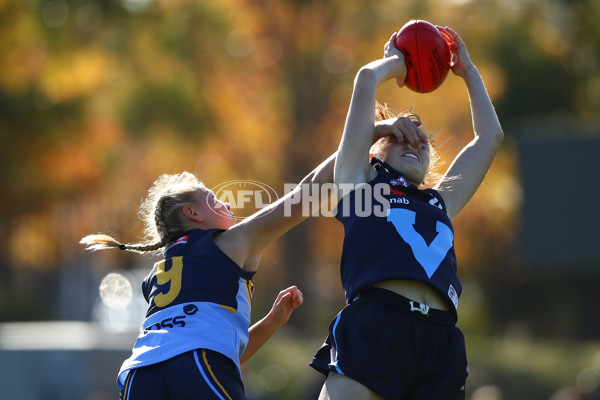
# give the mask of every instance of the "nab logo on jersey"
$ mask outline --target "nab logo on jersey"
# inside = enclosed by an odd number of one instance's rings
[[[390,198],[389,201],[392,204],[408,204],[410,203],[409,200],[403,197],[399,197],[401,198]]]
[[[393,197],[389,198],[389,202],[392,204],[410,204],[409,200],[404,197],[405,193],[400,190],[392,188],[390,188],[390,194],[393,196],[399,196],[397,197]]]

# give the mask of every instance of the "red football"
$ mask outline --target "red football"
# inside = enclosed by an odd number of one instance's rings
[[[432,24],[423,20],[411,20],[402,27],[396,35],[395,46],[404,54],[407,68],[407,73],[405,81],[405,85],[412,90],[421,93],[427,93],[436,89],[443,83],[450,69],[450,50],[440,31]]]

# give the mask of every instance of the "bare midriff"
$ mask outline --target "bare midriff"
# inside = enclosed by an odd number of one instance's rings
[[[375,287],[386,289],[405,297],[409,299],[428,306],[432,308],[446,311],[450,311],[449,305],[444,300],[440,294],[430,287],[422,282],[406,280],[388,280],[378,282],[373,285]]]

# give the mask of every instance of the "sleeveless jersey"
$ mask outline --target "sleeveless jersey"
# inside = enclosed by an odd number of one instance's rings
[[[367,288],[380,281],[394,279],[412,280],[425,283],[441,294],[455,314],[462,287],[457,275],[456,257],[454,250],[454,235],[451,222],[446,213],[444,202],[439,193],[432,189],[421,190],[406,181],[404,177],[383,161],[374,158],[372,162],[378,171],[377,175],[372,181],[357,187],[353,191],[342,197],[338,204],[336,217],[344,224],[345,234],[341,262],[341,278],[347,301],[350,302],[361,289]]]
[[[129,370],[163,361],[188,351],[201,348],[216,351],[232,359],[239,369],[239,359],[248,342],[248,331],[250,322],[251,299],[253,288],[251,280],[254,274],[244,271],[217,247],[213,239],[214,234],[224,230],[220,229],[205,230],[195,229],[187,232],[165,250],[164,260],[156,263],[142,285],[143,294],[149,305],[141,330],[130,357],[123,363],[118,376],[118,386],[122,389]]]

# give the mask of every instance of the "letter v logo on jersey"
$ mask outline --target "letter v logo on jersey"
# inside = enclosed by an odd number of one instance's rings
[[[387,220],[393,224],[402,238],[411,248],[416,259],[421,264],[429,279],[434,274],[452,246],[453,240],[453,234],[450,228],[438,220],[436,226],[437,235],[430,245],[427,245],[424,239],[414,228],[416,212],[399,208],[388,209],[388,215]]]

